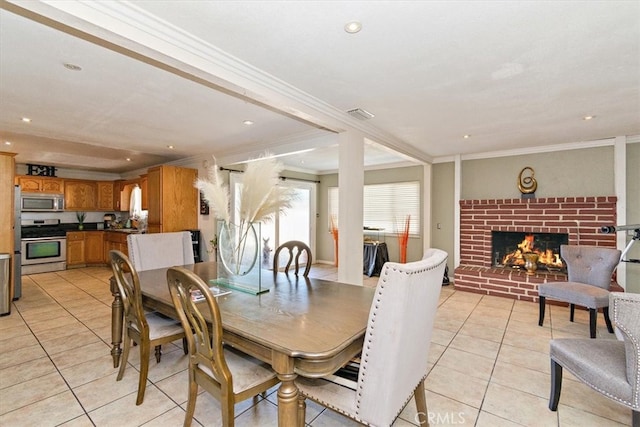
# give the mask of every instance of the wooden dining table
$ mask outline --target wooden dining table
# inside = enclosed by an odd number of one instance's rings
[[[294,381],[297,376],[320,377],[333,373],[361,351],[370,308],[376,289],[337,282],[269,272],[267,283],[263,280],[262,285],[270,288],[269,292],[256,295],[234,290],[229,294],[218,297],[225,343],[270,364],[281,381],[277,394],[278,400],[278,426],[294,426],[297,422],[298,389]],[[170,296],[166,278],[167,268],[139,272],[143,302],[145,307],[178,319]],[[123,323],[122,305],[115,282],[112,278],[111,290],[115,297],[112,306],[112,354],[115,368],[120,362]],[[206,262],[182,266],[194,272],[207,283],[217,277],[216,262]]]

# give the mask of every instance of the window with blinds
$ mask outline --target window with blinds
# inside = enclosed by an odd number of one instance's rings
[[[420,229],[420,181],[364,185],[363,214],[364,227],[377,228],[383,228],[386,233],[404,232],[407,216],[410,216],[409,227],[409,234],[413,236],[419,235]],[[329,187],[328,198],[329,220],[333,219],[334,225],[338,228],[338,199],[339,191],[338,187]],[[331,228],[331,222],[328,227]]]

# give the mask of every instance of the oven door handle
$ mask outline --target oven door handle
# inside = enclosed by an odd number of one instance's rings
[[[58,236],[56,237],[44,237],[26,238],[22,238],[21,241],[31,242],[32,241],[36,241],[55,240],[66,240],[66,236]]]

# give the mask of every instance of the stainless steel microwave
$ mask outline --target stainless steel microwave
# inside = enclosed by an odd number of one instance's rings
[[[64,194],[58,194],[30,193],[22,192],[21,195],[21,211],[26,212],[60,212],[64,210]]]

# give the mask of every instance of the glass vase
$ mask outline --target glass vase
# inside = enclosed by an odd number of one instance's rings
[[[244,292],[256,294],[266,292],[270,289],[263,287],[262,278],[264,273],[260,261],[260,223],[253,223],[243,222],[236,224],[230,222],[218,221],[217,276],[215,284]]]

